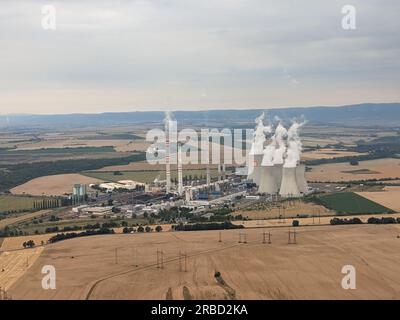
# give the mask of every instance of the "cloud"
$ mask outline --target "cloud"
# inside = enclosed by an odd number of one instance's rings
[[[51,1],[57,9],[57,31],[45,31],[41,29],[41,7],[49,1],[4,0],[0,14],[0,40],[2,44],[0,59],[0,109],[24,112],[41,112],[92,111],[151,109],[161,109],[168,106],[178,109],[208,108],[275,107],[293,105],[343,104],[369,101],[380,102],[399,100],[398,86],[400,78],[400,38],[398,34],[400,22],[396,16],[400,9],[400,2],[388,0],[355,0],[351,3],[357,8],[357,30],[348,32],[341,28],[341,13],[342,1],[334,0],[323,3],[319,0],[302,1],[232,0],[203,1],[199,0],[87,0]]]

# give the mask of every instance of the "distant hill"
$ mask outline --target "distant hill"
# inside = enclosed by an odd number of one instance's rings
[[[299,107],[276,109],[211,110],[199,111],[174,111],[174,116],[180,123],[190,123],[195,125],[222,126],[236,126],[254,124],[254,119],[264,110],[270,118],[278,117],[287,121],[293,118],[304,116],[309,123],[318,124],[354,126],[400,126],[400,103],[386,103],[384,104],[363,104],[333,107]],[[91,126],[98,127],[117,125],[147,123],[161,124],[165,113],[156,111],[154,112],[122,112],[94,114],[37,115],[16,115],[0,116],[0,128],[17,129],[48,128],[75,128]]]

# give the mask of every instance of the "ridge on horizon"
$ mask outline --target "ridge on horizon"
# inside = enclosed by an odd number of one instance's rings
[[[254,111],[258,110],[262,111],[267,110],[310,109],[317,108],[337,108],[360,107],[375,105],[399,105],[400,107],[400,102],[386,102],[382,103],[368,102],[364,102],[366,103],[361,103],[345,105],[323,105],[301,106],[293,106],[271,107],[249,107],[227,108],[218,108],[202,109],[200,108],[195,110],[187,109],[171,109],[165,108],[165,110],[157,109],[159,110],[146,110],[124,111],[114,111],[92,112],[83,112],[61,113],[9,113],[1,114],[0,112],[0,117],[11,117],[36,116],[40,117],[51,116],[86,115],[94,115],[117,114],[142,113],[163,113],[168,110],[175,113],[184,112],[205,112],[224,111],[228,112],[247,111]]]
[[[185,110],[173,111],[175,119],[184,124],[212,126],[217,127],[229,125],[249,125],[254,123],[254,119],[259,116],[262,111],[266,112],[271,119],[277,117],[285,121],[304,116],[308,123],[349,126],[387,126],[400,127],[400,103],[366,103],[353,105],[335,106],[321,106],[305,107],[240,109]],[[43,128],[61,129],[63,128],[102,127],[120,125],[140,125],[154,123],[161,123],[164,117],[164,111],[131,111],[126,112],[84,113],[58,114],[0,115],[0,128],[12,129]]]

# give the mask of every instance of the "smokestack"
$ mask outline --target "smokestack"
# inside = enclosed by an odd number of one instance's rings
[[[306,194],[308,193],[308,186],[307,182],[305,178],[305,165],[301,164],[300,165],[296,167],[296,179],[298,188],[301,193]]]
[[[169,113],[166,114],[165,125],[165,129],[166,139],[165,144],[166,152],[165,156],[166,166],[166,193],[170,193],[171,191],[171,181],[170,162],[170,121],[171,121]]]
[[[187,188],[186,190],[185,188],[185,201],[188,202],[192,200],[192,194],[191,189]]]
[[[297,185],[296,176],[296,167],[283,167],[282,172],[282,180],[280,189],[279,194],[283,197],[297,197],[301,196]]]
[[[182,165],[182,148],[180,144],[178,146],[178,194],[181,195],[183,194],[183,182]]]
[[[207,165],[206,172],[206,182],[207,186],[210,186],[211,182],[210,168],[208,163]]]

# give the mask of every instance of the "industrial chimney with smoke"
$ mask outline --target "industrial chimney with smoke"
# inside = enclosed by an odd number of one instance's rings
[[[181,195],[183,194],[183,180],[182,163],[182,147],[179,143],[178,145],[178,194]]]
[[[166,174],[166,192],[167,194],[171,192],[171,178],[170,153],[171,155],[170,140],[171,122],[171,117],[169,112],[166,112],[164,121],[165,127],[165,154]]]

